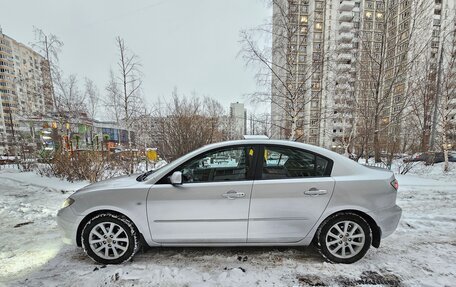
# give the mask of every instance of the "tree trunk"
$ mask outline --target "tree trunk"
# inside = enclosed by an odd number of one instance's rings
[[[289,139],[290,141],[294,141],[296,138],[296,134],[297,124],[296,119],[293,115],[291,122],[291,133]]]
[[[375,161],[376,163],[381,162],[380,146],[379,137],[379,121],[377,113],[374,118],[374,136],[373,140],[374,148],[374,153]]]

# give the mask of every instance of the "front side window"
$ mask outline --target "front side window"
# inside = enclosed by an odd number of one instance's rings
[[[176,171],[182,171],[183,183],[219,182],[224,181],[239,181],[251,179],[252,167],[254,154],[254,150],[252,147],[242,146],[238,146],[211,151],[190,160],[179,167]]]
[[[266,146],[265,148],[262,175],[262,179],[282,179],[291,178],[314,177],[329,176],[330,172],[330,161],[327,159],[312,153],[299,149],[289,147],[275,146]]]

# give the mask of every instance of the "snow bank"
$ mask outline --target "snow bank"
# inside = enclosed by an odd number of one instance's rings
[[[26,184],[38,187],[49,189],[55,191],[59,191],[63,193],[69,192],[73,192],[89,184],[89,181],[82,181],[70,183],[70,182],[53,177],[49,177],[41,176],[34,172],[21,172],[17,169],[13,168],[8,168],[0,170],[0,183],[4,179],[12,180],[22,184]]]

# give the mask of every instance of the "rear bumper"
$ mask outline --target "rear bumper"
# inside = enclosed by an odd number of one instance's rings
[[[392,207],[368,213],[375,220],[381,231],[381,237],[384,238],[392,234],[396,229],[401,218],[402,210],[399,206],[395,205]]]
[[[77,230],[79,223],[82,219],[76,215],[70,206],[59,210],[57,214],[57,223],[64,243],[69,244],[76,245],[76,236]]]

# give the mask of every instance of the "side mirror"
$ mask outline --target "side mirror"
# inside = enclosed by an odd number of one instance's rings
[[[182,185],[183,183],[182,176],[182,172],[178,171],[175,171],[170,177],[170,183],[173,185]]]

